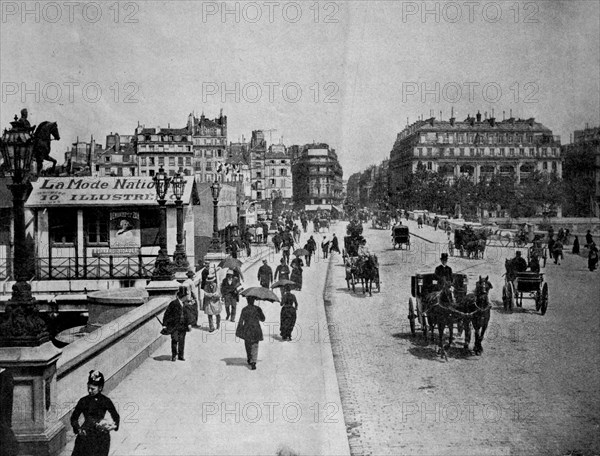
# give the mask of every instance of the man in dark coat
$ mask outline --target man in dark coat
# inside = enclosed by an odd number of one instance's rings
[[[247,362],[251,367],[252,370],[256,370],[256,365],[258,354],[259,342],[263,340],[263,335],[260,323],[265,321],[265,316],[261,308],[254,305],[255,297],[247,297],[247,306],[242,309],[239,322],[236,331],[236,337],[244,340],[247,358]]]
[[[590,245],[594,243],[593,241],[593,237],[591,233],[591,230],[587,230],[586,239],[586,246],[589,248]]]
[[[259,268],[257,276],[261,287],[269,288],[273,281],[273,272],[266,259],[263,259],[263,265]]]
[[[297,316],[298,303],[295,295],[292,294],[289,286],[285,286],[281,301],[280,324],[280,334],[283,341],[292,341],[291,335],[296,322]]]
[[[201,285],[200,287],[203,291],[204,289],[206,284],[206,280],[209,274],[209,266],[210,266],[209,262],[205,261],[203,265],[203,269],[201,275]]]
[[[595,244],[596,243],[592,242],[589,247],[588,260],[588,269],[593,272],[596,268],[598,261],[598,249]]]
[[[437,266],[434,272],[439,283],[441,284],[442,280],[452,284],[452,276],[453,272],[451,268],[447,266],[448,258],[448,253],[442,253],[440,259],[442,264]]]
[[[239,279],[234,276],[234,270],[228,269],[225,279],[221,282],[221,295],[224,301],[226,312],[226,320],[230,319],[231,322],[235,322],[236,311],[238,300],[239,302],[240,283]]]
[[[334,232],[333,237],[331,242],[330,253],[335,252],[340,253],[339,246],[339,242],[337,237],[335,233]]]
[[[306,262],[308,267],[310,267],[312,256],[315,252],[317,249],[316,241],[314,239],[312,235],[311,235],[307,241],[304,248],[310,253],[306,257]]]
[[[163,324],[166,328],[166,332],[171,335],[171,341],[172,361],[179,360],[184,361],[185,338],[187,332],[191,330],[191,318],[184,303],[188,298],[186,286],[180,286],[175,300],[171,301],[165,312]]]
[[[517,251],[512,261],[512,267],[515,272],[525,272],[527,269],[527,263],[525,259],[521,256],[521,252]]]

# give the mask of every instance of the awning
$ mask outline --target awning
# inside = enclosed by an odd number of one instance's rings
[[[332,208],[340,213],[344,212],[343,211],[343,210],[340,206],[332,205]]]
[[[106,206],[110,207],[117,206],[156,206],[157,202],[153,179],[149,177],[137,177],[62,177],[40,178],[32,184],[33,188],[31,195],[26,203],[26,207],[59,207]],[[194,177],[184,176],[185,184],[182,200],[184,204],[189,204],[194,184]],[[167,205],[175,205],[175,197],[170,187],[167,196]]]

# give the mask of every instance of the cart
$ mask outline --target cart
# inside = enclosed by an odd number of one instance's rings
[[[405,245],[407,249],[410,249],[410,236],[409,227],[402,225],[398,226],[394,226],[392,229],[392,243],[394,251],[397,247],[402,250],[402,246]]]
[[[427,274],[418,274],[411,277],[411,296],[408,303],[408,318],[412,335],[415,336],[417,331],[416,322],[420,325],[419,329],[426,338],[427,334],[427,327],[430,326],[423,304],[424,297],[433,292],[438,290],[438,282],[435,274],[431,273]],[[453,275],[454,297],[457,302],[465,297],[467,293],[468,278],[466,274],[456,273]]]
[[[506,260],[506,265],[505,284],[502,291],[502,297],[504,309],[508,311],[512,311],[514,307],[522,307],[524,298],[535,299],[535,311],[540,311],[541,315],[545,315],[548,307],[548,286],[544,279],[544,274],[542,273],[528,271],[524,272],[512,272],[510,265],[510,260]]]

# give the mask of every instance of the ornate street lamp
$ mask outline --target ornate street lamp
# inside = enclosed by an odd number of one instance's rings
[[[177,173],[173,178],[171,182],[175,198],[175,202],[177,213],[177,245],[173,257],[173,261],[175,265],[175,270],[179,272],[186,272],[189,268],[189,264],[183,243],[183,229],[184,219],[182,198],[185,186],[185,181],[181,173]]]
[[[171,280],[173,277],[173,265],[168,255],[166,237],[167,226],[166,197],[171,180],[167,175],[162,166],[154,177],[154,183],[157,196],[157,201],[160,207],[159,249],[159,253],[155,262],[155,267],[153,273],[153,280]]]
[[[5,168],[12,177],[12,185],[8,186],[13,196],[14,246],[13,267],[15,283],[12,288],[12,295],[6,306],[4,317],[0,323],[0,346],[37,346],[49,341],[49,335],[45,323],[40,316],[28,282],[28,267],[31,261],[30,254],[26,244],[26,231],[24,209],[25,199],[30,186],[29,177],[33,152],[33,144],[32,129],[20,123],[15,115],[11,130],[4,130],[0,143]]]
[[[220,192],[222,187],[220,182],[218,181],[214,181],[210,188],[213,199],[213,235],[209,251],[213,252],[221,252],[221,243],[219,238],[218,229],[218,201]]]

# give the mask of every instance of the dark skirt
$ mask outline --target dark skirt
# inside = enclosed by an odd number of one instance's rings
[[[296,322],[297,312],[295,308],[291,306],[285,306],[281,308],[280,321],[280,334],[283,339],[290,337]]]
[[[72,456],[108,456],[110,448],[110,437],[109,433],[88,430],[85,436],[77,435]]]

